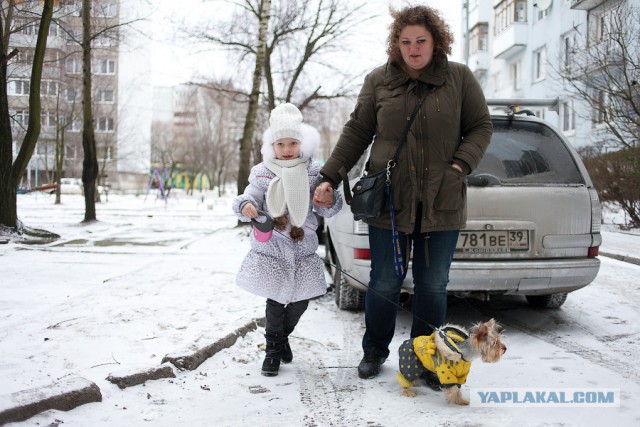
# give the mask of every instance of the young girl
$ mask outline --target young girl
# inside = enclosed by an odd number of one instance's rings
[[[264,134],[262,149],[263,161],[252,168],[249,179],[249,183],[244,192],[235,199],[232,207],[240,220],[246,222],[259,217],[258,210],[265,211],[273,218],[275,229],[270,239],[263,242],[251,237],[251,249],[244,260],[237,276],[237,284],[242,288],[257,295],[267,298],[265,335],[267,346],[261,373],[266,376],[277,376],[280,362],[289,363],[293,357],[288,338],[307,308],[310,299],[324,294],[326,290],[323,262],[316,253],[318,246],[316,231],[318,224],[313,212],[311,200],[314,189],[321,180],[320,165],[311,159],[319,142],[319,134],[314,128],[302,123],[302,114],[294,105],[287,103],[274,108],[270,116],[270,126]],[[315,212],[324,217],[332,217],[342,208],[342,198],[335,194],[329,207],[317,207]]]

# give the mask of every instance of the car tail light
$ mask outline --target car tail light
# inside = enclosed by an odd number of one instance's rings
[[[592,217],[591,226],[591,233],[599,233],[601,229],[602,215],[601,207],[598,196],[597,192],[594,188],[590,188],[589,191],[591,202],[591,219]]]
[[[354,258],[357,259],[370,259],[370,249],[355,248],[354,251]]]
[[[597,246],[593,246],[588,248],[588,257],[590,258],[594,258],[598,256],[599,252],[599,247]]]

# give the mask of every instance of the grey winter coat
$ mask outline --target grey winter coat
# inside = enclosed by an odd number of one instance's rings
[[[264,243],[257,241],[251,233],[251,249],[245,258],[236,279],[237,285],[254,294],[285,304],[324,295],[327,289],[323,262],[316,253],[318,242],[316,231],[318,223],[313,213],[311,200],[314,189],[321,180],[320,165],[310,159],[307,167],[309,179],[309,207],[307,217],[303,226],[304,236],[302,241],[295,243],[289,237],[290,226],[283,232],[274,231],[271,239]],[[261,163],[252,168],[249,179],[249,183],[244,192],[235,199],[232,208],[241,221],[248,222],[251,218],[244,217],[241,212],[241,207],[245,201],[249,201],[261,210],[266,210],[265,195],[271,181],[276,175]],[[342,197],[335,193],[335,203],[329,208],[315,207],[316,213],[327,218],[333,216],[342,209]]]
[[[375,69],[366,76],[355,108],[346,124],[334,150],[320,172],[335,185],[341,181],[340,169],[350,170],[373,141],[370,153],[370,172],[374,173],[383,169],[396,150],[408,118],[424,90],[431,90],[421,107],[408,135],[407,142],[400,150],[397,164],[391,174],[398,230],[407,233],[412,232],[418,220],[423,232],[460,229],[466,224],[466,175],[476,168],[489,144],[492,132],[492,124],[483,92],[473,73],[465,65],[447,61],[445,57],[435,57],[417,80],[413,80],[395,63],[390,62]],[[380,217],[366,222],[377,227],[390,229],[389,201],[385,200],[385,209]],[[421,218],[416,218],[418,202],[423,206]],[[464,168],[462,173],[451,166],[454,161]]]

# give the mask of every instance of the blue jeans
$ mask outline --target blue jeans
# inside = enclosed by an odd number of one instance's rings
[[[403,259],[407,259],[406,251],[409,243],[413,245],[413,258],[412,269],[414,288],[412,307],[413,319],[411,337],[431,334],[433,330],[431,326],[441,326],[445,320],[447,300],[447,285],[449,281],[449,272],[459,233],[459,230],[422,233],[400,234]],[[393,338],[401,288],[405,277],[397,277],[395,273],[391,230],[369,226],[369,238],[371,254],[371,267],[369,287],[365,297],[365,321],[366,329],[362,344],[365,351],[374,351],[381,356],[389,356],[388,346]]]

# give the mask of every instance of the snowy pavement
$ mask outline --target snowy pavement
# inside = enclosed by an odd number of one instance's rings
[[[229,199],[177,196],[166,203],[153,197],[111,196],[109,202],[98,205],[98,223],[82,226],[83,204],[80,197],[63,196],[63,205],[55,206],[46,194],[19,196],[19,217],[29,226],[56,232],[63,238],[43,246],[0,245],[0,353],[0,395],[45,386],[78,376],[98,384],[104,401],[84,405],[68,412],[48,411],[15,425],[138,425],[173,426],[177,424],[229,426],[242,425],[500,425],[638,425],[640,412],[634,400],[640,391],[640,368],[631,362],[640,354],[639,266],[601,256],[602,268],[594,283],[570,295],[561,310],[534,310],[520,298],[497,297],[488,302],[450,299],[449,320],[466,326],[493,316],[506,325],[508,352],[497,366],[476,362],[462,393],[468,397],[471,387],[583,387],[620,389],[620,408],[458,408],[445,405],[441,396],[423,387],[415,399],[403,397],[395,380],[397,357],[393,351],[378,379],[361,381],[354,370],[360,358],[364,314],[337,310],[330,294],[313,301],[291,339],[295,362],[282,366],[280,375],[270,379],[259,374],[263,353],[257,346],[263,342],[261,327],[238,339],[235,345],[214,355],[193,371],[176,371],[176,378],[158,380],[122,390],[105,379],[110,374],[133,372],[159,366],[164,355],[194,351],[221,339],[248,322],[264,315],[264,301],[237,288],[233,278],[248,247],[247,229],[235,227]],[[605,231],[602,252],[637,258],[640,236]],[[392,349],[408,336],[411,316],[401,312]]]

